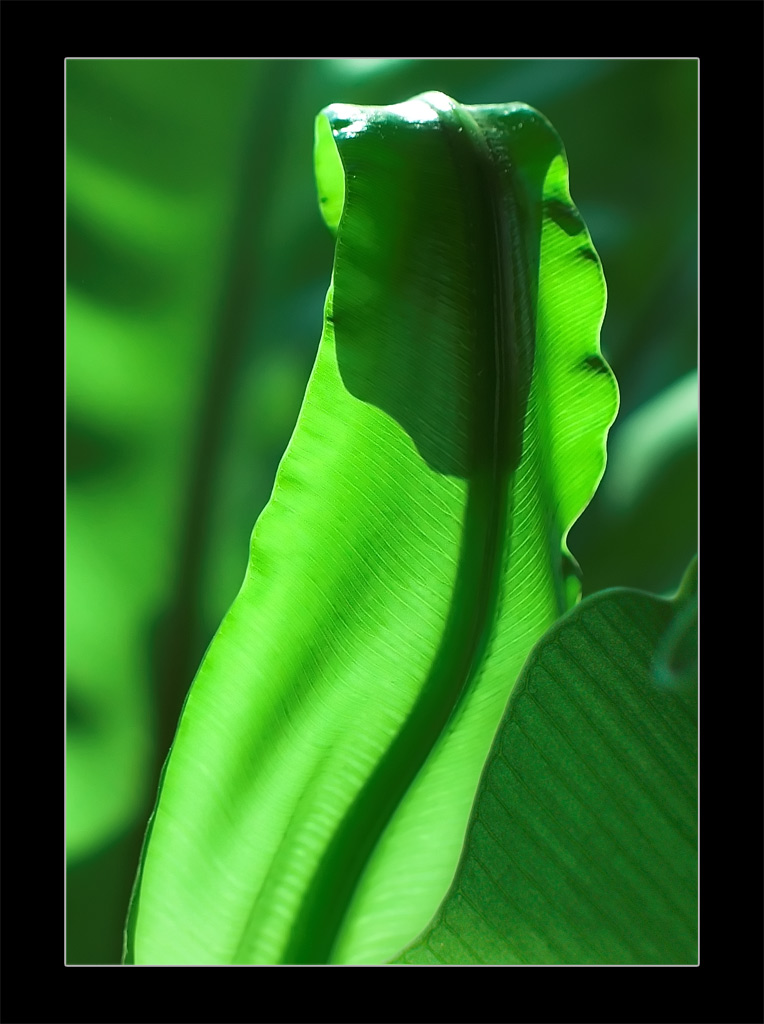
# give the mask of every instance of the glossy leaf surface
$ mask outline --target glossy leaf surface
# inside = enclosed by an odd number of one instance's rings
[[[618,405],[615,383],[598,350],[605,289],[598,258],[568,192],[567,167],[560,140],[541,114],[521,104],[465,107],[432,92],[389,108],[331,106],[317,120],[316,147],[319,199],[338,240],[321,344],[294,436],[280,467],[271,500],[254,529],[248,574],[195,679],[168,762],[145,848],[129,923],[127,959],[139,963],[365,963],[387,960],[427,924],[452,879],[478,779],[513,681],[533,644],[574,600],[579,589],[564,542],[568,530],[590,498],[604,469],[604,438]]]
[[[552,628],[534,649],[514,691],[481,780],[461,862],[451,890],[431,925],[396,962],[412,964],[689,964],[697,963],[697,574],[694,566],[672,602],[631,590],[606,591],[587,599]]]

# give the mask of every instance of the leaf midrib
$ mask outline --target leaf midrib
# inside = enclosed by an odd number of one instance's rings
[[[465,108],[434,106],[480,228],[472,236],[476,266],[488,267],[488,275],[475,274],[479,285],[475,327],[470,349],[473,354],[473,386],[471,415],[473,470],[468,482],[458,568],[441,642],[416,702],[405,723],[354,800],[334,834],[309,885],[281,959],[290,964],[316,964],[329,962],[355,891],[374,850],[400,802],[427,759],[476,676],[495,620],[499,581],[510,541],[511,499],[510,477],[519,461],[523,413],[518,396],[518,325],[531,323],[530,318],[517,315],[519,303],[528,311],[529,297],[516,289],[516,280],[528,281],[522,270],[516,275],[516,256],[525,249],[517,243],[520,227],[513,202],[508,204],[485,135]]]

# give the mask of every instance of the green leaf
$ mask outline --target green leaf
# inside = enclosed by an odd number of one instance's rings
[[[550,630],[533,651],[514,690],[479,787],[462,859],[450,892],[428,929],[394,962],[412,964],[686,964],[697,963],[697,667],[687,657],[682,686],[668,685],[660,651],[680,633],[688,640],[687,622],[697,618],[697,571],[694,565],[673,601],[626,589],[606,591],[585,600]]]
[[[604,439],[617,407],[617,389],[597,343],[606,299],[600,263],[568,191],[567,164],[559,138],[541,114],[522,104],[463,107],[437,92],[390,107],[329,106],[317,120],[316,161],[321,206],[338,239],[322,339],[298,424],[277,476],[272,498],[255,526],[246,580],[205,657],[186,703],[148,833],[128,924],[127,961],[162,964],[382,962],[425,927],[453,878],[477,782],[510,690],[531,646],[577,598],[578,584],[564,538],[591,497],[605,467]]]

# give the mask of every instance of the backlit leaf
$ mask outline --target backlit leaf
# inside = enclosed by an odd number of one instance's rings
[[[430,920],[454,875],[477,782],[513,683],[532,645],[577,598],[578,584],[564,538],[590,498],[604,469],[604,439],[617,407],[616,384],[598,349],[605,294],[600,263],[568,191],[567,166],[560,139],[542,115],[520,103],[465,107],[436,92],[390,107],[329,106],[317,121],[318,198],[338,241],[322,339],[297,427],[280,467],[271,500],[255,526],[247,577],[196,675],[168,761],[144,850],[128,927],[127,961],[162,964],[383,962],[413,938]]]

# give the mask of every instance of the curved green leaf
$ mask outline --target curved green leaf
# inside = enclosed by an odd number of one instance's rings
[[[297,427],[279,470],[272,497],[253,532],[250,564],[243,587],[210,647],[189,695],[165,772],[146,844],[129,920],[127,960],[162,964],[380,962],[405,945],[430,919],[453,877],[474,792],[509,691],[532,645],[577,596],[578,586],[564,538],[593,493],[604,467],[604,437],[617,409],[617,388],[597,344],[606,293],[599,261],[568,192],[566,160],[558,136],[541,114],[522,104],[464,107],[435,92],[386,108],[331,106],[317,120],[317,163],[321,206],[338,239],[321,343]]]
[[[449,894],[429,927],[395,962],[410,964],[691,964],[697,962],[697,667],[684,673],[684,687],[666,687],[661,652],[697,613],[697,575],[694,566],[673,602],[627,589],[606,591],[587,599],[554,626],[536,646],[515,688],[481,780],[460,865]]]

